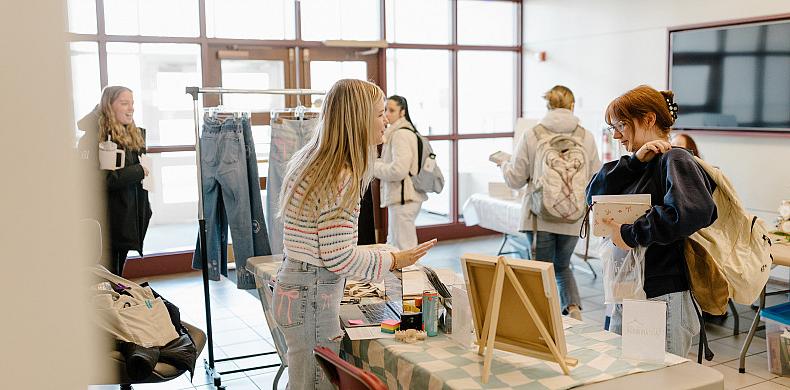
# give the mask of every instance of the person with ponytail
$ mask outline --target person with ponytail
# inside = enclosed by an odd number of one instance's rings
[[[361,198],[372,180],[372,169],[377,145],[381,144],[385,125],[385,95],[377,85],[362,80],[344,79],[336,82],[326,94],[315,133],[309,142],[292,157],[288,164],[279,203],[280,211],[284,225],[284,260],[277,274],[272,302],[273,319],[282,330],[286,343],[290,390],[315,389],[328,389],[332,386],[312,356],[315,346],[327,347],[338,354],[344,333],[340,326],[339,313],[346,278],[363,282],[381,282],[387,272],[413,265],[437,242],[432,240],[408,249],[397,251],[387,248],[357,246],[358,226]]]
[[[691,152],[682,148],[672,148],[669,139],[670,130],[677,116],[678,108],[671,91],[658,91],[648,85],[640,85],[613,100],[606,109],[605,118],[610,132],[630,154],[605,164],[589,183],[587,189],[587,202],[591,203],[592,195],[650,194],[652,207],[632,224],[617,224],[609,220],[614,256],[624,258],[629,250],[638,246],[645,248],[644,289],[647,299],[666,302],[666,351],[684,357],[688,355],[693,336],[701,330],[690,291],[684,248],[685,239],[698,230],[712,224],[717,219],[717,209],[712,196],[716,184],[695,161]],[[610,331],[622,333],[622,304],[617,304],[611,318]]]
[[[388,225],[387,244],[400,249],[406,249],[418,245],[415,222],[421,208],[422,203],[428,199],[427,194],[416,191],[410,177],[417,174],[419,166],[418,155],[418,137],[414,134],[417,130],[410,117],[407,99],[401,96],[393,95],[386,102],[386,118],[389,124],[384,134],[384,144],[382,150],[382,157],[376,161],[374,168],[373,175],[381,181],[381,208],[388,208]]]
[[[519,141],[510,160],[499,163],[505,183],[512,189],[518,190],[527,186],[527,192],[532,191],[533,184],[542,181],[546,177],[533,177],[536,165],[542,164],[538,156],[538,145],[544,140],[559,135],[574,137],[584,148],[587,161],[582,162],[584,176],[581,183],[586,183],[601,166],[593,134],[581,126],[579,118],[574,115],[575,99],[573,92],[567,87],[562,85],[556,85],[544,94],[547,112],[538,125],[526,131]],[[559,292],[562,313],[578,320],[582,320],[582,302],[577,283],[571,268],[571,258],[579,238],[578,233],[583,220],[569,222],[552,220],[533,213],[529,206],[531,197],[525,195],[521,213],[520,230],[525,232],[528,244],[527,249],[519,253],[520,257],[553,263],[555,276]],[[578,208],[583,209],[583,201],[579,198]],[[530,249],[534,245],[535,250],[534,257]],[[564,185],[557,182],[556,187]],[[581,192],[580,186],[577,193]]]
[[[133,93],[130,89],[122,86],[109,86],[103,89],[99,105],[90,113],[78,122],[78,127],[86,133],[80,141],[79,149],[86,158],[95,162],[98,169],[98,157],[88,158],[98,155],[99,143],[111,141],[124,151],[124,159],[122,168],[101,171],[106,187],[107,222],[109,235],[110,271],[122,277],[128,251],[137,251],[142,257],[143,243],[152,213],[147,191],[143,188],[142,181],[150,172],[140,162],[140,156],[146,153],[145,129],[137,127],[133,119],[134,107]]]

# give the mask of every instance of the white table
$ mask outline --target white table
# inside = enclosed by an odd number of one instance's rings
[[[503,252],[505,246],[510,238],[510,244],[518,249],[526,251],[526,246],[513,238],[518,237],[523,237],[523,233],[519,230],[521,218],[521,202],[517,199],[512,199],[496,198],[486,194],[480,193],[476,193],[471,195],[463,207],[463,213],[465,224],[468,226],[478,225],[484,228],[498,232],[503,233],[503,241],[497,255],[515,253],[517,252]]]
[[[524,237],[524,233],[520,231],[522,203],[520,199],[510,199],[493,197],[487,194],[475,193],[470,196],[463,207],[463,213],[465,224],[469,226],[477,225],[503,234],[503,241],[497,255],[516,253],[518,252],[503,252],[507,243],[520,250],[527,251],[526,241],[520,242],[514,238]],[[596,273],[589,263],[587,258],[592,257],[588,253],[590,238],[589,234],[584,242],[580,241],[575,252],[580,255],[589,268],[589,273],[596,277]],[[588,271],[580,268],[584,272]]]

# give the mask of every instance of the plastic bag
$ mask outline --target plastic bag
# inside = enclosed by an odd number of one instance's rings
[[[644,289],[645,247],[639,247],[626,251],[616,247],[609,237],[605,237],[601,245],[601,256],[603,267],[604,304],[620,304],[625,299],[646,300]]]

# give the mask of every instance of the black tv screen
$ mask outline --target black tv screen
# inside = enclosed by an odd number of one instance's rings
[[[790,19],[770,22],[676,31],[670,31],[670,87],[674,92],[679,109],[678,118],[674,127],[678,129],[700,129],[750,131],[790,132]]]

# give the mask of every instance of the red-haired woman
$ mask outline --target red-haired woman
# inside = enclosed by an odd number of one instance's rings
[[[671,91],[658,91],[643,84],[627,92],[611,102],[606,111],[606,120],[613,135],[631,154],[605,164],[587,186],[588,203],[593,195],[628,194],[651,194],[652,208],[632,224],[619,224],[609,221],[613,233],[611,239],[615,246],[615,256],[625,256],[627,251],[638,246],[645,248],[644,290],[648,299],[667,302],[666,351],[685,357],[688,353],[694,336],[699,330],[699,323],[689,289],[683,243],[686,237],[714,222],[717,217],[717,210],[711,195],[716,185],[697,163],[689,151],[681,148],[672,148],[669,141],[669,132],[677,116],[677,108]],[[610,324],[610,331],[622,333],[622,305],[616,305]]]

